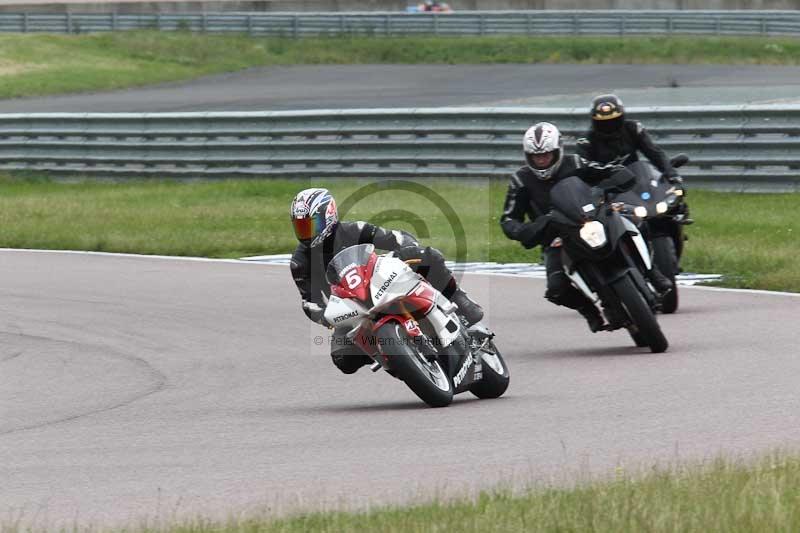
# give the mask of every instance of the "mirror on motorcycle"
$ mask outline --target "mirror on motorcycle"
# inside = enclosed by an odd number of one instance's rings
[[[621,168],[608,178],[603,180],[597,184],[597,188],[603,190],[606,194],[626,192],[635,186],[637,180],[636,175],[631,172],[628,168]]]
[[[688,163],[690,159],[686,154],[682,153],[676,155],[670,159],[670,163],[673,168],[678,168]]]

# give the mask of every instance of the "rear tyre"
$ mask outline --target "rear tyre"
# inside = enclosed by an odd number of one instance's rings
[[[469,389],[472,394],[481,399],[489,399],[501,397],[508,388],[510,378],[509,371],[502,356],[495,346],[494,342],[490,340],[486,344],[477,354],[481,357],[482,375],[482,379],[472,384]]]
[[[446,407],[452,402],[454,393],[452,381],[436,359],[430,361],[420,348],[413,341],[398,322],[389,322],[379,328],[376,334],[383,344],[384,354],[388,356],[390,366],[395,376],[401,380],[423,401],[431,407]]]
[[[650,347],[647,341],[638,331],[634,332],[628,331],[631,337],[635,343],[637,347]]]
[[[636,332],[630,333],[639,346],[638,339],[651,349],[652,353],[662,353],[668,348],[668,342],[662,332],[653,312],[628,274],[612,284],[613,289],[636,327]]]
[[[678,310],[679,302],[678,287],[676,283],[676,276],[679,271],[676,249],[673,239],[667,236],[655,238],[652,242],[654,254],[654,262],[662,273],[669,278],[673,285],[673,290],[666,294],[661,301],[661,312],[668,315]]]

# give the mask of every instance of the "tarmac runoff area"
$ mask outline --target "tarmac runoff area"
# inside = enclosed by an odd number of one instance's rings
[[[145,518],[154,523],[201,515],[212,518],[328,507],[354,508],[468,493],[501,482],[519,486],[534,481],[562,482],[612,472],[615,467],[698,460],[721,454],[744,456],[800,445],[796,317],[800,315],[800,296],[684,287],[680,312],[658,318],[671,344],[668,353],[656,355],[634,347],[626,332],[591,334],[578,314],[546,302],[542,279],[466,273],[462,285],[482,304],[511,370],[512,384],[503,399],[484,401],[462,394],[448,409],[427,409],[400,381],[364,370],[346,377],[330,364],[325,329],[309,322],[300,311],[297,293],[286,266],[246,262],[2,250],[0,262],[0,516],[52,527],[80,524],[129,525]]]
[[[367,108],[405,108],[451,106],[524,106],[587,107],[593,95],[615,91],[628,106],[793,103],[800,103],[800,67],[707,65],[337,65],[256,68],[240,72],[205,77],[197,80],[122,91],[0,101],[0,112],[19,113],[76,112],[257,111],[308,109]]]

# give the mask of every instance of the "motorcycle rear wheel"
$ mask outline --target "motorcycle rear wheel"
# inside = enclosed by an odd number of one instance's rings
[[[668,342],[661,329],[652,310],[636,286],[629,274],[612,283],[612,287],[637,329],[636,333],[632,333],[632,337],[637,338],[647,345],[653,353],[663,353],[668,347]]]
[[[446,407],[453,401],[454,388],[450,377],[441,366],[438,360],[430,361],[427,357],[397,322],[388,322],[379,328],[376,333],[383,345],[383,353],[389,357],[389,364],[395,376],[404,382],[423,402],[432,407]]]
[[[469,389],[472,394],[481,399],[491,399],[501,397],[508,388],[510,377],[508,368],[502,356],[495,346],[493,341],[489,340],[483,349],[478,352],[481,358],[482,374],[482,379],[472,384]]]

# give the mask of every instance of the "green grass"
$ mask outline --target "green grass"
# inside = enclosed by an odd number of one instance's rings
[[[55,94],[71,92],[111,90],[156,83],[191,79],[208,74],[234,71],[256,66],[320,64],[412,64],[433,63],[456,64],[520,63],[701,63],[794,65],[800,63],[800,40],[771,38],[699,37],[527,37],[519,36],[450,38],[442,37],[339,37],[294,39],[282,38],[252,38],[242,35],[214,35],[179,32],[139,31],[81,35],[0,34],[0,98]]]
[[[189,182],[135,180],[118,183],[88,181],[69,183],[7,177],[0,179],[0,247],[84,250],[213,257],[234,257],[291,252],[296,243],[289,223],[288,207],[294,194],[304,187],[325,185],[335,194],[341,209],[355,192],[372,186],[370,182],[332,180],[328,182],[248,180]],[[800,292],[800,245],[799,194],[752,194],[720,193],[691,190],[688,197],[696,223],[688,228],[689,238],[683,264],[687,271],[725,274],[727,286]],[[442,249],[449,258],[456,258],[458,233],[440,208],[446,203],[456,211],[467,242],[465,259],[474,261],[533,262],[540,260],[539,252],[526,250],[503,235],[498,223],[507,184],[499,182],[429,180],[418,182],[433,192],[385,190],[358,201],[346,218],[367,220],[416,233],[424,242]],[[433,193],[440,194],[444,201],[430,199]]]
[[[379,508],[364,512],[331,511],[307,513],[280,519],[266,517],[215,522],[201,519],[158,528],[131,528],[126,531],[185,533],[239,533],[316,533],[363,532],[400,533],[457,532],[474,533],[561,532],[636,533],[640,532],[731,533],[793,532],[800,531],[800,458],[775,454],[755,463],[719,459],[699,466],[655,468],[646,473],[629,473],[619,467],[612,478],[568,487],[540,487],[522,491],[500,490],[484,492],[472,499],[440,500],[425,504]]]
[[[397,532],[589,532],[733,532],[800,531],[800,459],[775,455],[753,465],[742,462],[719,460],[699,467],[658,469],[644,475],[629,475],[619,468],[615,479],[567,488],[547,488],[533,489],[521,495],[508,491],[485,492],[475,499],[377,510],[360,514],[339,512],[316,513],[275,521],[257,521],[232,523],[217,529],[208,524],[170,530],[175,532],[186,531],[319,532],[364,531]]]

